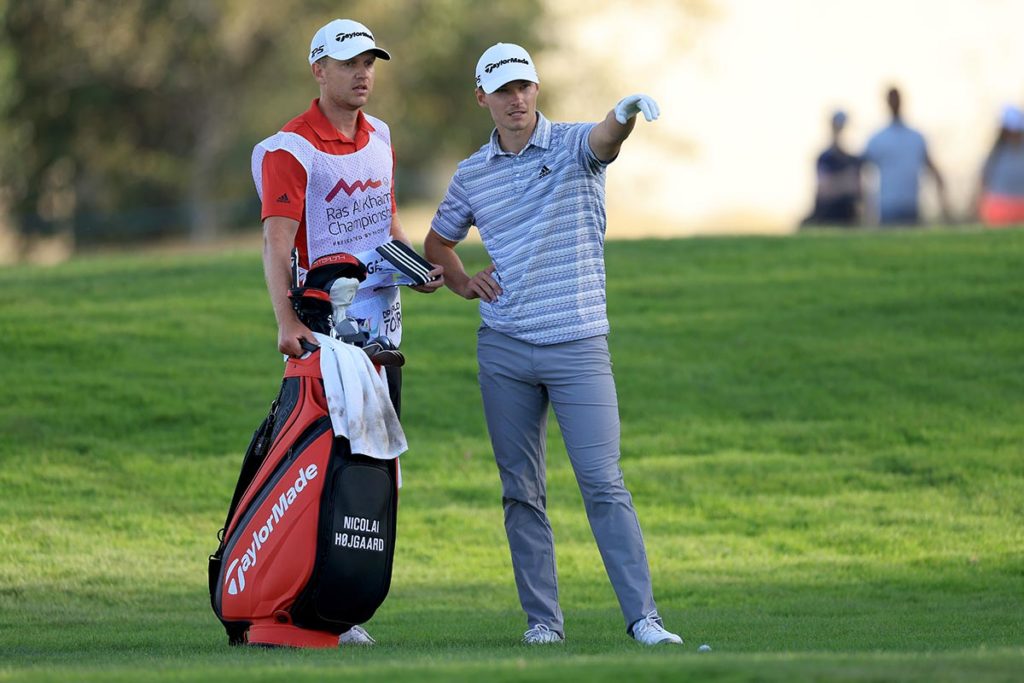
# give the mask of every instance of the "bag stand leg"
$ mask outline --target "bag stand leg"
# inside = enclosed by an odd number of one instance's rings
[[[248,629],[247,642],[250,646],[275,646],[317,648],[337,648],[339,636],[337,634],[300,628],[290,624],[269,623],[265,624],[254,624]]]

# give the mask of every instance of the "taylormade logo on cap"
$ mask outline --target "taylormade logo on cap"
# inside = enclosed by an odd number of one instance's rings
[[[335,37],[335,41],[339,42],[343,42],[349,38],[360,37],[364,37],[373,40],[373,36],[369,33],[360,31],[361,32],[345,33],[338,33]]]
[[[495,69],[506,64],[513,63],[517,63],[529,65],[529,61],[525,59],[512,57],[501,60],[496,63],[492,63],[485,65],[484,69],[485,73],[490,74]]]
[[[539,84],[539,79],[533,61],[525,49],[518,45],[507,43],[497,43],[485,51],[478,61],[476,69],[476,84],[488,94],[492,93],[507,83],[518,80],[523,80]]]
[[[309,61],[312,64],[325,56],[344,61],[368,51],[372,52],[378,57],[385,60],[390,60],[390,53],[376,46],[373,35],[367,27],[356,21],[345,19],[335,19],[318,30],[314,36],[310,46]]]

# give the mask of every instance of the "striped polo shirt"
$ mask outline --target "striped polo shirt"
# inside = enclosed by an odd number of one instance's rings
[[[496,129],[487,144],[459,164],[430,228],[448,241],[459,242],[465,238],[474,224],[495,266],[494,276],[504,291],[495,302],[479,302],[483,325],[509,336],[541,346],[608,334],[603,250],[606,225],[604,198],[605,162],[598,160],[587,142],[594,123],[550,123],[539,111],[537,126],[527,146],[517,155],[501,150]]]

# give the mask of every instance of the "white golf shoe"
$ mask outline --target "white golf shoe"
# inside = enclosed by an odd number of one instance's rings
[[[661,619],[656,611],[652,611],[634,623],[631,630],[633,638],[642,644],[651,646],[661,644],[683,644],[683,639],[678,635],[665,630]]]
[[[564,642],[564,637],[557,632],[550,629],[546,625],[539,624],[525,631],[522,642],[529,645],[540,644],[559,643]]]
[[[373,646],[376,642],[365,629],[358,625],[355,625],[347,631],[343,633],[339,636],[339,645],[343,645],[350,646],[354,645],[361,646]]]

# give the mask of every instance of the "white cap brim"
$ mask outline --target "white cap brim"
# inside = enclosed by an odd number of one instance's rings
[[[529,81],[539,85],[539,79],[534,69],[524,65],[503,69],[500,75],[488,77],[482,77],[480,86],[486,94],[490,94],[508,83],[519,80]]]
[[[368,46],[364,49],[360,49],[354,45],[355,49],[340,50],[327,55],[327,56],[340,61],[345,61],[369,51],[379,58],[386,60],[391,60],[390,54],[381,48],[374,46]]]

